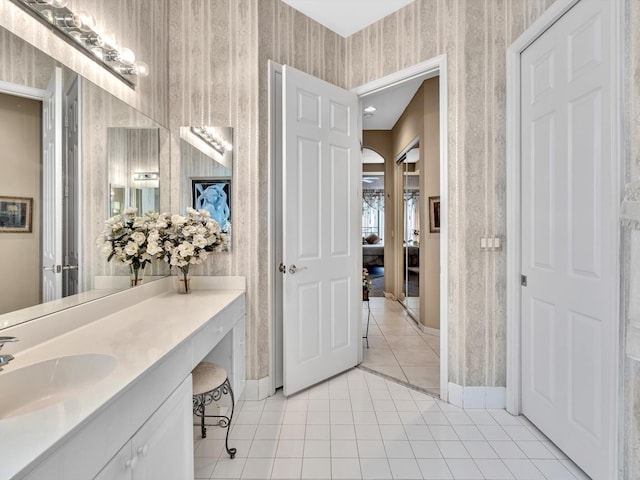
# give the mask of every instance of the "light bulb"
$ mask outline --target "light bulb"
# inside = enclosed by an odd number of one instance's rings
[[[52,10],[46,9],[47,10],[43,10],[40,12],[42,16],[46,18],[49,23],[55,24],[56,20],[56,18]]]
[[[114,32],[108,32],[106,33],[102,33],[98,35],[98,41],[101,46],[105,48],[112,49],[117,49],[117,40]]]
[[[119,52],[119,59],[123,64],[128,65],[133,65],[135,61],[135,55],[133,51],[127,48],[122,48]]]
[[[63,8],[67,6],[68,2],[68,0],[43,0],[43,4],[44,3],[51,6],[55,8]]]
[[[96,20],[92,15],[87,12],[79,12],[74,15],[74,22],[76,25],[76,27],[83,31],[90,31],[94,29],[96,25]]]
[[[145,77],[149,75],[150,71],[150,67],[147,63],[140,61],[138,61],[134,63],[134,73],[141,77]]]

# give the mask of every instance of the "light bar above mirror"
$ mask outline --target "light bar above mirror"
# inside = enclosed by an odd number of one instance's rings
[[[127,48],[120,47],[114,34],[110,32],[102,32],[96,24],[95,18],[88,12],[74,12],[67,8],[68,0],[10,0],[19,6],[51,29],[56,34],[134,89],[138,78],[149,75],[149,67],[145,62],[136,61],[134,52]]]

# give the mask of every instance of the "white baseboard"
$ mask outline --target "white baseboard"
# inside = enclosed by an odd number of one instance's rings
[[[428,334],[434,335],[439,337],[440,335],[440,329],[437,329],[432,327],[428,327],[421,324],[418,324],[421,329],[423,333]]]
[[[273,394],[271,390],[271,381],[269,376],[267,376],[257,380],[246,380],[244,395],[244,400],[257,401],[262,400],[267,398]]]
[[[449,403],[462,408],[471,409],[502,409],[506,408],[506,387],[489,387],[481,386],[465,387],[452,383],[448,383],[448,399]]]

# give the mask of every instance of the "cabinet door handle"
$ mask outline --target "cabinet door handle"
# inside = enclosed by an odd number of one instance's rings
[[[136,456],[135,456],[129,460],[125,463],[125,468],[127,468],[133,470],[137,465],[138,461],[138,457]]]
[[[142,447],[138,447],[137,452],[144,457],[147,456],[149,449],[148,444],[146,444]]]

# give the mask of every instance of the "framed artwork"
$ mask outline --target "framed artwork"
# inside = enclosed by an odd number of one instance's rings
[[[32,216],[33,198],[0,196],[0,233],[32,233]]]
[[[212,218],[218,222],[223,231],[228,231],[230,227],[231,212],[230,208],[231,192],[231,178],[192,178],[192,207],[198,210],[202,209],[206,210],[210,213]]]
[[[434,196],[429,198],[429,221],[430,233],[440,233],[440,196]]]

